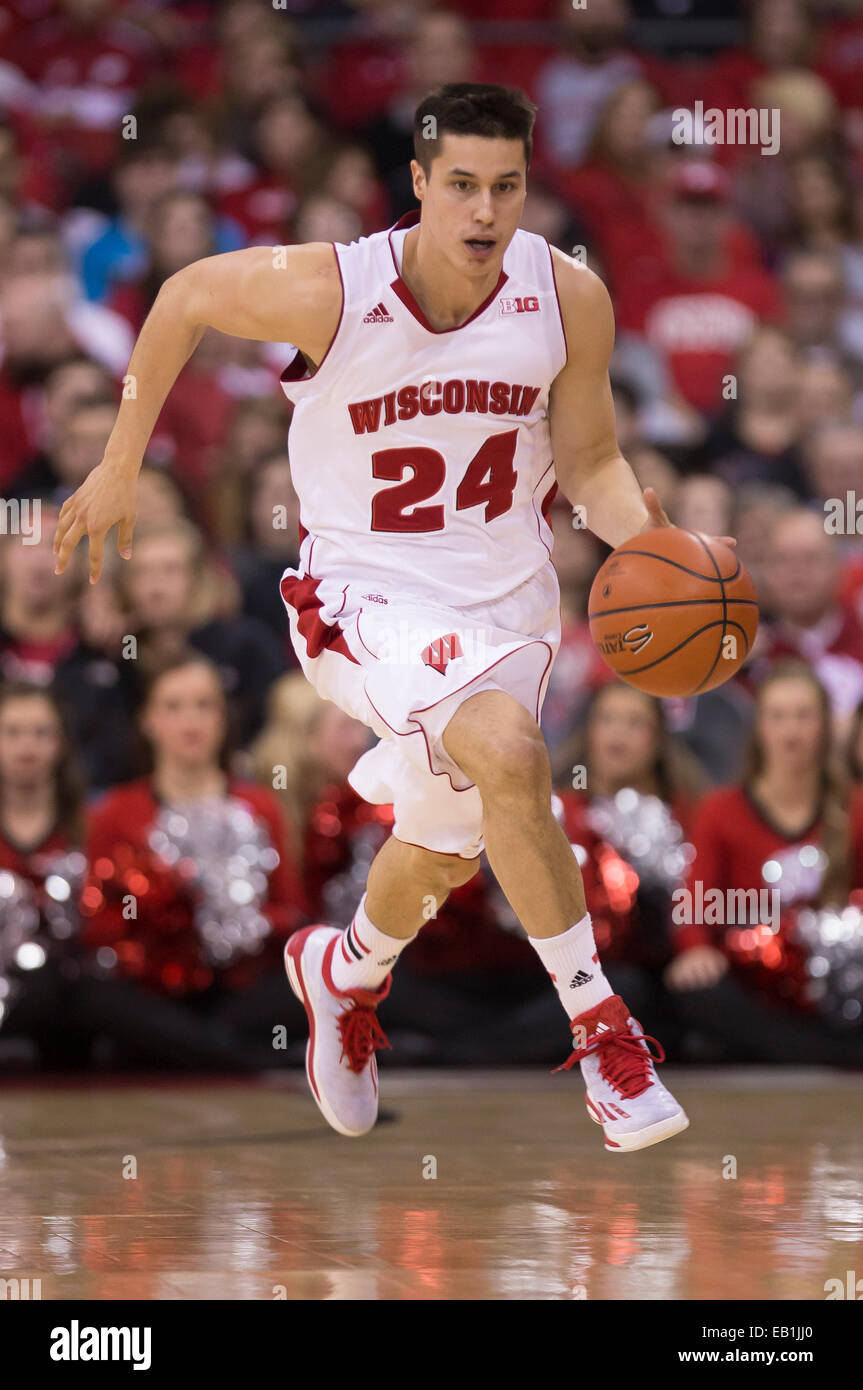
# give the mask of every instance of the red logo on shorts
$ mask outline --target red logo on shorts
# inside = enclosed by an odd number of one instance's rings
[[[423,662],[444,675],[448,662],[452,659],[463,656],[463,649],[459,636],[455,633],[451,633],[437,639],[426,647],[422,653]]]

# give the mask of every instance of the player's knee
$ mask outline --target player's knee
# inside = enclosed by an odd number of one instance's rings
[[[443,871],[448,891],[464,885],[474,877],[480,866],[480,858],[466,859],[452,855],[445,855],[444,860]]]
[[[528,728],[501,733],[487,748],[475,774],[475,780],[484,800],[534,800],[548,802],[551,792],[551,779],[548,753],[538,729],[532,730]]]

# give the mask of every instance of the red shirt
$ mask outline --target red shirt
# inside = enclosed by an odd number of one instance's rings
[[[27,879],[36,886],[41,886],[47,875],[54,871],[53,861],[59,856],[73,852],[80,847],[73,845],[65,832],[55,828],[44,840],[37,845],[26,849],[14,844],[4,835],[0,833],[0,870],[6,870]]]
[[[92,814],[88,840],[91,877],[82,899],[85,922],[83,939],[92,949],[110,945],[117,954],[119,972],[161,990],[180,994],[207,988],[216,977],[215,968],[204,960],[193,917],[193,896],[173,869],[160,865],[148,842],[160,807],[149,777],[119,787],[108,793]],[[229,778],[226,795],[244,803],[264,825],[272,845],[279,855],[279,863],[268,875],[267,893],[261,908],[272,924],[273,936],[263,952],[218,969],[218,979],[232,988],[244,988],[279,956],[278,941],[287,937],[303,921],[305,902],[301,881],[288,849],[286,833],[277,799],[268,788]],[[133,894],[139,913],[133,920],[124,915],[124,899]]]
[[[661,228],[657,221],[655,204],[661,192],[656,185],[634,181],[611,166],[598,161],[586,163],[573,171],[561,171],[556,180],[560,192],[583,222],[596,245],[614,297],[642,279],[652,280],[664,254],[664,241]],[[757,238],[741,222],[734,222],[726,239],[725,251],[732,266],[759,265],[760,256]]]
[[[770,823],[741,785],[721,787],[705,795],[697,812],[690,837],[696,851],[686,885],[694,905],[698,900],[698,880],[704,896],[710,891],[780,889],[782,914],[777,934],[754,933],[759,923],[727,924],[723,926],[692,922],[676,926],[675,947],[679,952],[697,945],[714,945],[723,950],[736,967],[757,971],[762,983],[780,998],[793,999],[805,979],[805,951],[791,938],[789,909],[815,904],[823,876],[816,866],[807,869],[800,863],[799,852],[804,845],[819,845],[822,828],[820,818],[797,836],[787,834]],[[852,856],[851,889],[863,887],[863,791],[855,790],[849,807]],[[762,873],[767,860],[779,865],[781,873],[778,878]]]
[[[773,278],[756,266],[728,267],[715,276],[693,282],[667,266],[658,268],[656,279],[627,280],[617,298],[617,327],[643,336],[666,362],[679,392],[697,409],[711,414],[722,408],[722,378],[734,370],[737,353],[761,320],[779,320],[782,302]]]

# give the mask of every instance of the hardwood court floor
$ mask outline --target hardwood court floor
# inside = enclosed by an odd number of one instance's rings
[[[0,1095],[0,1278],[41,1278],[42,1299],[519,1299],[823,1299],[825,1281],[863,1268],[863,1101],[860,1075],[811,1071],[676,1071],[663,1077],[686,1106],[692,1122],[688,1132],[638,1154],[611,1155],[585,1112],[579,1079],[540,1071],[393,1073],[383,1079],[384,1122],[366,1139],[347,1141],[326,1128],[298,1075],[248,1082],[5,1086]]]

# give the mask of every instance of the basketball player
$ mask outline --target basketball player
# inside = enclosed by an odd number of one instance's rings
[[[200,260],[167,279],[144,326],[129,365],[130,382],[103,460],[63,508],[54,542],[60,572],[82,536],[89,536],[91,582],[99,578],[106,532],[118,523],[118,550],[128,559],[134,523],[136,475],[163,401],[207,327],[249,339],[292,342],[297,351],[281,380],[294,409],[290,432],[292,471],[302,510],[299,567],[285,571],[281,586],[297,657],[318,692],[370,727],[381,741],[357,763],[350,781],[367,801],[394,804],[395,829],[370,868],[367,890],[347,931],[323,925],[296,932],[286,947],[287,975],[309,1018],[307,1078],[321,1113],[340,1134],[357,1137],[372,1128],[377,1115],[377,1048],[388,1046],[375,1013],[400,954],[449,893],[476,873],[482,848],[549,974],[571,1023],[575,1047],[563,1067],[581,1063],[588,1108],[613,1152],[646,1147],[687,1127],[687,1116],[656,1076],[647,1040],[601,971],[576,859],[552,811],[549,760],[537,721],[560,638],[559,598],[547,512],[556,486],[585,511],[588,526],[611,546],[668,521],[652,489],[643,492],[618,449],[608,374],[614,324],[608,294],[593,272],[520,228],[535,110],[519,90],[459,83],[434,92],[416,109],[413,185],[421,207],[390,229],[352,243],[250,249]]]

